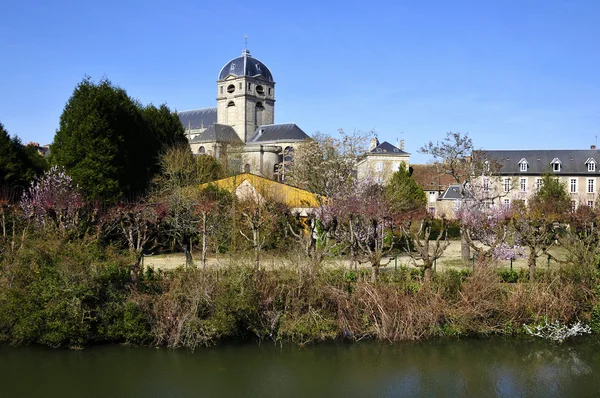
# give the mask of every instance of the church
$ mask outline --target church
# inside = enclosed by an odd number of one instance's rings
[[[193,153],[211,155],[235,171],[250,173],[272,179],[280,180],[279,171],[283,162],[290,162],[293,158],[294,149],[300,144],[311,138],[294,123],[274,124],[275,104],[275,83],[272,73],[266,65],[253,57],[246,48],[240,56],[226,63],[219,72],[217,83],[217,106],[180,112],[178,114],[184,128]]]

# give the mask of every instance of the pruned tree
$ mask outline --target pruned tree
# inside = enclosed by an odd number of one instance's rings
[[[513,203],[514,211],[511,220],[511,225],[515,238],[515,243],[528,249],[528,263],[530,280],[534,281],[536,262],[537,258],[543,254],[550,255],[548,251],[556,242],[558,237],[563,230],[570,213],[570,199],[565,186],[554,176],[547,174],[542,177],[542,185],[527,205],[522,202]]]
[[[252,246],[254,254],[254,264],[256,273],[260,268],[260,258],[269,233],[273,232],[277,223],[278,216],[287,213],[284,209],[279,208],[273,203],[269,202],[262,198],[255,200],[254,197],[239,201],[236,205],[237,211],[240,217],[240,227],[239,232]]]
[[[135,255],[139,263],[144,251],[152,250],[158,243],[157,236],[160,232],[160,225],[164,214],[163,209],[155,204],[140,202],[132,203],[120,203],[110,208],[105,223],[105,228],[109,231],[116,231],[120,237],[124,240],[131,254]]]
[[[401,229],[406,240],[406,249],[414,264],[424,269],[424,280],[426,284],[430,283],[432,270],[436,260],[439,259],[450,244],[447,239],[447,233],[448,227],[446,218],[442,218],[442,222],[441,229],[435,240],[431,241],[431,236],[433,228],[433,219],[430,214],[426,213],[420,219],[418,229],[413,229],[413,219],[410,219],[401,225]]]

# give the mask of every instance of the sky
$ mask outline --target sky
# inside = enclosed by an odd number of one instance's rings
[[[336,135],[340,127],[347,132],[375,130],[380,140],[394,144],[402,138],[414,164],[430,160],[416,151],[428,141],[440,141],[450,131],[468,134],[477,149],[586,149],[596,143],[600,130],[600,0],[482,0],[344,1],[340,0],[262,1],[186,1],[34,1],[4,1],[0,21],[0,121],[11,134],[19,136],[24,142],[52,143],[64,107],[77,84],[88,74],[95,82],[105,77],[143,103],[165,104],[177,111],[216,106],[216,80],[222,66],[242,53],[246,34],[250,53],[269,67],[276,82],[275,123],[295,122],[309,135],[318,132]]]

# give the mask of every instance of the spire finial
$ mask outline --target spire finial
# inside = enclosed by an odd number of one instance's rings
[[[246,35],[244,35],[245,43],[245,50],[249,49],[248,48],[248,44],[247,46],[248,42],[248,36]]]

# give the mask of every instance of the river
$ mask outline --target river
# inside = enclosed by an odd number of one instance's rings
[[[0,347],[0,397],[283,397],[508,397],[517,396],[540,397],[564,396],[575,397],[600,396],[600,341],[597,337],[582,337],[559,344],[539,340],[508,338],[454,339],[388,344],[372,342],[321,344],[305,348],[267,343],[226,344],[194,351],[128,347],[112,345],[91,347],[81,351],[58,350],[35,347]]]

